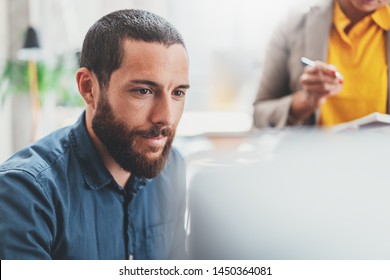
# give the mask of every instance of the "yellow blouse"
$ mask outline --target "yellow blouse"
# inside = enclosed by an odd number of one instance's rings
[[[390,7],[386,5],[361,20],[350,29],[349,34],[345,33],[345,28],[351,23],[342,11],[337,1],[335,1],[333,24],[330,37],[327,63],[335,65],[344,78],[343,88],[341,92],[334,96],[327,98],[327,101],[322,105],[320,113],[320,124],[327,126],[352,120],[374,112],[386,113],[387,108],[388,82],[388,70],[386,50],[386,35],[385,30],[390,30]]]

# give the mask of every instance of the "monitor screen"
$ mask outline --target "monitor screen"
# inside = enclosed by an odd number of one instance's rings
[[[325,133],[320,131],[292,130],[270,135],[266,133],[253,135],[243,140],[242,144],[245,149],[234,149],[221,153],[212,150],[206,155],[202,155],[205,159],[203,168],[199,168],[201,159],[197,158],[197,171],[193,176],[189,185],[189,231],[188,248],[192,259],[274,259],[278,260],[305,259],[365,259],[390,259],[390,189],[389,184],[390,132]],[[269,144],[272,137],[274,144]]]

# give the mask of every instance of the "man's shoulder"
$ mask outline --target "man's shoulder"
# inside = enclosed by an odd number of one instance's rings
[[[40,173],[56,164],[57,160],[62,157],[67,153],[70,144],[69,135],[72,127],[66,127],[53,132],[28,146],[18,151],[10,157],[10,158],[0,165],[0,172],[12,172],[12,171],[28,173],[34,177],[37,177]]]

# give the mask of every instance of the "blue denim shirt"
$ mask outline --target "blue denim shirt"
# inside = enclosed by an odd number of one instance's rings
[[[184,220],[185,204],[185,165],[183,159],[176,150],[172,149],[166,167],[160,175],[153,179],[142,179],[132,176],[124,190],[119,186],[108,171],[93,144],[86,130],[84,112],[75,125],[57,131],[18,152],[0,166],[0,259],[180,259],[186,257]]]

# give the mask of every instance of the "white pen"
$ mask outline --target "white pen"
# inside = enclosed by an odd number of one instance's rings
[[[314,67],[315,66],[315,62],[305,57],[301,57],[301,63],[304,65],[310,66]],[[336,71],[335,76],[336,74],[336,78],[340,79],[338,80],[343,80],[343,77],[340,72]]]

